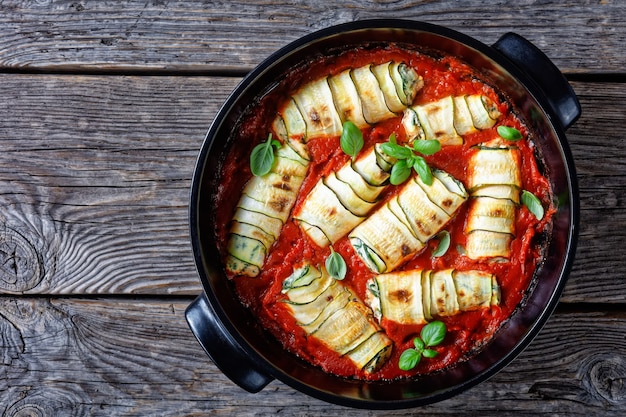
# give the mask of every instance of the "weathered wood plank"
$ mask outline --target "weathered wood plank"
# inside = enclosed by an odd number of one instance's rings
[[[9,262],[3,262],[2,288],[11,292],[34,291],[38,293],[198,293],[188,237],[187,211],[190,181],[197,153],[214,113],[238,80],[197,78],[76,77],[2,76],[0,81],[8,99],[0,103],[1,193],[2,206],[8,208],[0,214],[3,236],[11,236],[5,250]],[[17,256],[10,256],[13,247],[18,248]]]
[[[103,416],[126,415],[149,416],[213,415],[264,416],[284,412],[290,415],[322,415],[346,417],[383,414],[375,411],[355,410],[327,404],[304,395],[276,381],[257,394],[246,393],[227,380],[207,358],[187,327],[182,314],[188,303],[183,300],[160,301],[0,298],[0,412],[4,416],[31,415]],[[385,412],[384,415],[406,416],[411,415],[523,415],[618,416],[626,412],[626,388],[623,383],[626,373],[626,315],[597,312],[591,314],[557,313],[529,348],[508,367],[490,380],[452,399],[419,409]]]
[[[474,37],[490,45],[503,34],[512,30],[526,37],[546,52],[562,70],[571,73],[589,72],[622,73],[626,63],[626,55],[622,53],[626,35],[622,29],[626,22],[626,9],[617,1],[585,1],[537,2],[533,0],[516,1],[514,5],[504,2],[490,3],[474,0],[449,2],[375,1],[300,1],[277,4],[258,0],[221,2],[119,1],[82,2],[41,0],[37,1],[10,0],[0,4],[0,68],[54,71],[80,70],[109,71],[147,70],[156,71],[247,71],[276,50],[301,36],[331,25],[360,19],[383,18],[402,18],[425,21],[446,26]]]
[[[201,290],[195,274],[188,238],[187,209],[190,181],[198,149],[212,118],[227,95],[238,82],[238,78],[182,77],[13,75],[0,76],[0,85],[7,100],[0,102],[0,205],[11,209],[0,211],[0,228],[5,244],[0,291],[39,294],[196,294]],[[567,302],[623,302],[626,292],[626,260],[616,250],[626,237],[626,163],[620,156],[626,153],[626,142],[616,137],[616,120],[626,118],[626,103],[622,85],[615,83],[578,83],[572,83],[582,102],[584,115],[568,132],[580,179],[582,213],[580,240],[575,266],[563,298]],[[18,256],[11,257],[11,248],[16,248]],[[613,103],[609,113],[606,102]]]

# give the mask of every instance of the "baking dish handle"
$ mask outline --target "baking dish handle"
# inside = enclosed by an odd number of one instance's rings
[[[240,345],[229,333],[217,316],[210,305],[204,292],[186,308],[185,316],[191,330],[205,351],[218,368],[231,380],[246,391],[253,393],[258,392],[274,379],[259,370]]]
[[[506,33],[492,46],[512,61],[519,68],[533,79],[543,91],[553,112],[558,118],[562,127],[566,129],[576,121],[581,113],[581,106],[571,86],[560,71],[544,53],[528,40],[514,33]]]

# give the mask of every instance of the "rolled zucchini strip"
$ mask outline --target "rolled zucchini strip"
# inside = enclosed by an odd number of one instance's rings
[[[451,269],[435,271],[418,269],[413,270],[389,273],[376,276],[368,287],[366,302],[379,310],[379,320],[383,318],[402,324],[424,324],[436,317],[452,316],[460,313],[499,305],[500,299],[500,289],[495,275],[481,271],[475,270],[462,271]]]
[[[309,82],[303,86],[287,99],[279,108],[273,124],[274,133],[286,142],[295,142],[291,145],[297,149],[306,150],[302,145],[317,137],[341,135],[343,121],[353,121],[360,129],[395,116],[411,105],[417,92],[423,87],[423,80],[414,69],[405,64],[391,61],[377,65],[368,65],[356,68],[351,68],[334,75]]]
[[[387,360],[391,352],[392,343],[373,318],[371,311],[351,290],[332,278],[323,266],[319,268],[307,263],[296,269],[283,283],[283,292],[287,297],[284,304],[301,328],[310,336],[316,338],[332,350],[351,359],[359,369],[369,372],[375,372]]]
[[[353,229],[349,235],[350,241],[357,254],[370,270],[376,273],[390,272],[414,256],[424,248],[428,240],[438,233],[448,223],[468,197],[463,185],[444,171],[436,170],[433,173],[433,185],[428,186],[417,176],[410,179],[397,194],[374,212],[364,221]]]
[[[442,145],[459,145],[464,143],[462,136],[479,130],[484,130],[494,126],[500,114],[495,105],[488,97],[481,95],[471,95],[467,96],[448,96],[433,102],[410,107],[405,110],[402,121],[408,140],[431,139],[439,140]]]
[[[467,256],[472,259],[509,258],[511,254],[510,245],[515,236],[515,224],[517,207],[520,201],[521,177],[521,158],[518,149],[513,146],[503,145],[496,141],[476,147],[476,151],[470,159],[468,185],[470,189],[471,201],[465,228]]]
[[[389,159],[382,160],[378,158],[380,152],[377,144],[365,152],[363,156],[354,162],[348,161],[336,172],[332,172],[324,178],[320,179],[307,196],[294,217],[311,240],[320,247],[325,247],[335,242],[347,234],[356,226],[363,221],[376,204],[381,193],[386,187],[384,183],[389,176],[387,171],[392,167]]]
[[[277,239],[284,224],[289,216],[308,168],[308,161],[302,158],[288,144],[284,144],[276,151],[274,163],[269,173],[263,176],[254,176],[246,183],[234,213],[230,228],[229,240],[227,246],[226,269],[228,273],[235,275],[243,275],[254,277],[258,275],[273,243]]]
[[[341,134],[342,126],[342,121],[335,107],[331,90],[327,78],[307,83],[293,98],[305,122],[307,138],[323,136],[333,136]]]

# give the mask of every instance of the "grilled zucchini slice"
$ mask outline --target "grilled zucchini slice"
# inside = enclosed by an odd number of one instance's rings
[[[403,62],[392,62],[389,63],[388,69],[396,87],[396,92],[401,102],[406,106],[410,106],[413,102],[417,93],[423,88],[424,82],[423,78],[412,68]]]
[[[430,306],[431,315],[439,317],[457,315],[460,311],[459,304],[457,299],[456,290],[452,276],[452,269],[444,269],[446,270],[433,271],[430,276],[431,297]]]
[[[395,83],[391,75],[390,68],[391,62],[387,62],[379,65],[374,65],[370,67],[373,74],[378,82],[379,87],[382,92],[387,107],[391,112],[396,113],[403,111],[406,106],[398,94]]]
[[[433,182],[430,186],[425,184],[418,176],[415,181],[427,194],[429,199],[451,217],[461,205],[467,200],[468,196],[462,183],[457,180],[445,171],[433,169]]]
[[[298,221],[304,223],[303,230],[312,230],[307,226],[313,226],[318,228],[323,233],[322,237],[316,233],[308,235],[318,246],[323,247],[335,242],[339,239],[344,236],[357,224],[358,224],[364,219],[352,213],[341,202],[335,192],[326,185],[323,180],[319,180],[308,195],[305,201],[298,212],[294,214],[294,218]]]
[[[515,235],[516,204],[512,201],[508,199],[500,199],[489,197],[478,197],[471,200],[468,212],[468,216],[464,233],[468,234],[475,230],[480,230]]]
[[[367,373],[372,373],[379,369],[390,357],[392,350],[392,342],[383,331],[379,331],[373,334],[362,343],[351,351],[346,354],[359,369],[363,369]]]
[[[314,301],[332,285],[336,282],[323,268],[317,268],[311,265],[310,264],[307,274],[309,274],[314,278],[307,284],[289,288],[282,291],[288,295],[289,301],[292,304],[307,304]],[[283,282],[283,289],[286,284]],[[293,272],[298,274],[297,270]],[[289,280],[290,276],[286,279]]]
[[[290,143],[299,154],[307,159],[306,143],[313,138],[336,136],[341,135],[343,122],[350,120],[360,128],[379,122],[396,115],[412,103],[414,97],[423,85],[423,81],[414,69],[402,63],[388,62],[380,65],[368,65],[357,68],[349,68],[337,74],[312,81],[303,86],[286,100],[280,108],[272,126],[278,137]]]
[[[481,95],[471,95],[467,96],[448,96],[433,102],[412,106],[404,110],[402,122],[408,140],[433,139],[439,140],[442,145],[459,145],[463,143],[463,135],[493,127],[500,115],[495,104],[488,97]]]
[[[469,172],[468,185],[470,193],[479,188],[488,185],[506,185],[521,188],[521,157],[519,151],[516,147],[500,147],[480,146],[475,153],[471,156],[468,167]]]
[[[233,221],[255,225],[266,233],[272,236],[276,240],[279,234],[283,224],[280,219],[258,212],[246,209],[238,206],[233,217]]]
[[[236,234],[231,234],[228,245],[228,253],[238,259],[251,265],[254,265],[260,268],[263,264],[266,253],[266,249],[262,242],[256,239]]]
[[[411,270],[409,271],[378,275],[375,279],[378,286],[379,292],[381,313],[383,317],[398,323],[405,324],[422,323],[426,321],[422,300],[422,284],[421,280],[422,270]]]
[[[510,246],[513,239],[513,235],[506,233],[502,233],[480,230],[473,230],[471,233],[467,234],[466,241],[466,250],[468,258],[480,260],[480,259],[495,258],[508,259],[511,254]]]
[[[415,107],[415,111],[417,115],[420,124],[424,132],[426,139],[434,139],[439,140],[442,145],[458,145],[463,144],[463,138],[456,132],[454,121],[455,115],[454,96],[448,96],[434,102]]]
[[[374,186],[369,184],[354,168],[351,161],[349,161],[335,173],[338,180],[348,183],[352,189],[364,202],[375,203],[382,192],[385,188],[385,186]]]
[[[334,192],[344,207],[345,207],[353,214],[360,217],[367,215],[371,209],[375,206],[375,203],[371,203],[363,200],[354,191],[349,184],[338,179],[335,173],[331,172],[328,176],[323,179],[326,186]]]
[[[505,185],[493,184],[495,185],[486,185],[475,188],[472,192],[472,198],[485,197],[489,197],[499,199],[507,199],[511,201],[516,204],[520,204],[520,190],[517,186]]]
[[[306,133],[307,141],[313,138],[323,136],[336,136],[342,132],[342,122],[335,107],[332,93],[327,78],[323,78],[306,84],[293,98],[306,124]]]
[[[390,118],[396,116],[389,108],[386,103],[384,94],[375,75],[372,71],[370,65],[365,66],[353,69],[351,75],[361,100],[364,118],[370,125]]]
[[[456,193],[465,193],[463,186],[457,181],[442,172],[438,172],[436,180],[441,182],[436,190],[428,191],[428,186],[424,184],[419,177],[415,177],[406,183],[399,192],[384,205],[380,207],[359,225],[355,227],[349,235],[351,243],[357,254],[372,271],[377,273],[390,272],[423,249],[427,241],[440,231],[456,212],[467,197]],[[432,193],[432,198],[448,208],[450,214],[433,202],[429,196],[428,192]],[[452,199],[455,203],[448,203],[448,199]],[[448,187],[453,188],[455,192],[449,191]],[[379,264],[378,260],[382,261],[384,265]],[[444,182],[439,179],[444,178]]]
[[[366,127],[368,124],[363,115],[363,110],[358,92],[351,76],[351,69],[347,69],[338,74],[333,76],[328,79],[336,108],[342,121],[352,121],[358,127]]]
[[[324,247],[335,242],[344,236],[356,226],[361,223],[376,204],[376,200],[386,186],[380,185],[389,175],[378,164],[374,145],[363,156],[353,163],[349,161],[336,173],[332,172],[324,178],[320,179],[306,198],[299,210],[294,216],[308,236],[320,247]],[[379,185],[371,185],[372,182]]]
[[[469,174],[468,183],[472,200],[467,219],[465,231],[467,235],[466,246],[467,256],[472,259],[505,258],[510,258],[510,244],[515,235],[516,208],[520,201],[521,177],[521,158],[518,147],[502,145],[496,140],[477,147],[477,151],[472,156],[469,163]]]
[[[353,164],[353,169],[362,176],[363,179],[369,184],[376,187],[384,184],[389,177],[389,173],[395,160],[388,157],[386,159],[382,159],[379,155],[384,154],[380,149],[380,144],[371,147],[358,159]],[[380,160],[384,161],[383,166],[379,165]]]
[[[468,107],[472,117],[473,124],[476,129],[483,130],[490,128],[494,126],[500,114],[494,102],[484,95],[474,94],[476,95],[470,95],[465,97]]]
[[[339,310],[345,308],[349,301],[353,298],[353,294],[343,286],[335,283],[332,288],[336,290],[336,294],[332,294],[330,297],[318,299],[320,302],[325,299],[326,305],[321,305],[324,303],[320,303],[315,307],[320,309],[316,317],[312,320],[308,322],[301,321],[298,323],[307,334],[311,334],[318,330],[321,325],[327,321],[329,317]]]
[[[228,257],[226,264],[226,271],[234,275],[257,276],[272,245],[279,235],[283,225],[289,217],[308,168],[308,161],[302,157],[287,144],[283,144],[276,152],[274,163],[269,173],[263,176],[254,176],[245,185],[232,218],[229,240],[227,247]],[[251,253],[253,241],[263,246],[263,250],[255,247]],[[244,251],[242,244],[246,243]]]
[[[488,307],[499,304],[499,287],[495,275],[485,272],[477,270],[462,271],[454,270],[452,274],[455,287],[458,304],[461,311],[469,311]]]
[[[466,96],[457,96],[453,98],[454,102],[454,127],[458,135],[463,135],[470,134],[475,132],[479,130],[474,126],[471,112],[466,99]]]
[[[284,304],[302,329],[310,336],[316,338],[338,354],[347,356],[361,369],[371,373],[376,370],[388,359],[388,355],[392,343],[382,331],[372,316],[371,310],[346,287],[331,277],[323,266],[319,268],[307,263],[295,270],[283,283],[283,292],[288,297]]]
[[[375,273],[380,273],[391,271],[412,257],[424,248],[425,244],[414,236],[412,230],[399,220],[390,209],[387,204],[378,209],[365,221],[353,229],[349,235],[350,241],[356,252],[366,265]],[[367,258],[361,255],[370,255]],[[377,262],[378,258],[382,263]]]
[[[363,303],[358,300],[352,300],[347,303],[345,307],[332,314],[312,335],[323,342],[332,350],[342,355],[347,353],[355,348],[377,332],[379,328],[375,323],[371,317],[371,311]]]
[[[432,202],[422,186],[417,183],[422,180],[415,176],[412,180],[408,181],[396,198],[399,205],[405,214],[411,227],[413,233],[421,242],[425,243],[440,230],[452,218],[443,209],[433,202]]]
[[[406,271],[382,274],[376,277],[376,292],[371,291],[372,286],[368,286],[370,293],[366,299],[369,305],[379,304],[382,318],[402,324],[423,324],[431,320],[435,317],[444,317],[458,314],[462,312],[486,308],[500,304],[500,291],[495,275],[477,270],[462,271],[453,269],[447,269],[434,271],[417,269]]]

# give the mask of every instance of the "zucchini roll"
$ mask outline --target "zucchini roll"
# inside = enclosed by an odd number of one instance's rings
[[[389,176],[388,172],[391,168],[394,161],[380,150],[380,145],[376,145],[367,150],[364,155],[355,162],[349,161],[338,170],[319,180],[306,198],[298,211],[294,215],[300,226],[318,246],[325,247],[343,237],[365,219],[367,215],[376,204],[379,196],[386,187],[385,182]]]
[[[315,337],[332,350],[351,359],[358,368],[370,373],[380,368],[390,356],[392,343],[373,318],[371,310],[348,288],[330,276],[324,267],[317,268],[309,263],[295,269],[283,283],[282,291],[287,297],[285,304],[301,328],[311,337]]]
[[[341,135],[343,122],[352,121],[359,129],[395,116],[411,105],[416,94],[423,87],[423,80],[414,69],[403,63],[387,62],[379,65],[369,65],[345,70],[335,75],[315,80],[306,84],[288,99],[278,110],[273,126],[275,132],[283,141],[298,142],[293,147],[306,151],[302,144],[316,137]]]
[[[520,200],[521,180],[520,158],[519,149],[513,146],[500,145],[497,141],[476,147],[477,151],[472,156],[469,163],[469,172],[468,185],[471,197],[465,229],[467,237],[466,246],[467,256],[473,259],[498,258],[510,258],[510,244],[515,235],[515,228],[516,210]]]
[[[276,152],[274,164],[269,173],[263,176],[253,176],[245,185],[231,222],[229,240],[227,248],[226,271],[234,275],[246,275],[252,277],[258,276],[271,246],[278,237],[283,225],[289,216],[308,168],[308,161],[300,157],[290,146],[283,144]]]
[[[463,185],[446,172],[439,170],[433,170],[433,185],[427,186],[417,175],[409,180],[396,196],[392,197],[387,203],[378,209],[366,220],[354,228],[349,235],[350,241],[357,254],[371,271],[378,273],[390,272],[422,250],[428,241],[444,227],[468,197]]]
[[[402,121],[408,140],[421,139],[438,139],[442,145],[459,145],[464,143],[462,136],[479,130],[484,130],[494,126],[500,114],[495,105],[488,97],[481,95],[469,95],[465,96],[448,96],[434,102],[413,106],[405,109]]]
[[[383,318],[402,324],[423,324],[437,317],[452,316],[462,312],[486,308],[500,304],[500,289],[495,275],[477,270],[461,271],[453,269],[448,269],[437,271],[419,269],[378,275],[368,283],[368,294],[366,300],[379,320]]]

